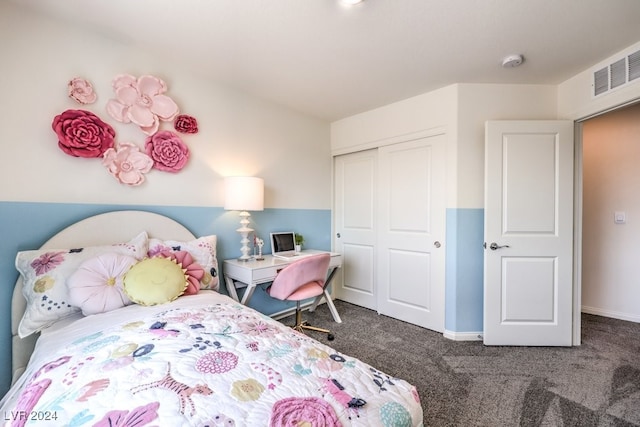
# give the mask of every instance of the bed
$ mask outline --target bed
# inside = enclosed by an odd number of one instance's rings
[[[156,214],[138,211],[119,211],[87,218],[58,233],[37,250],[18,253],[15,264],[21,273],[15,287],[12,305],[13,362],[13,386],[0,402],[4,425],[115,426],[422,426],[422,411],[415,387],[298,332],[217,292],[216,235],[197,237],[172,219]],[[182,283],[177,291],[173,282]]]

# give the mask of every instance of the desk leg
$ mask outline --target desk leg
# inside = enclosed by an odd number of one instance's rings
[[[230,297],[234,299],[235,301],[240,302],[239,299],[235,285],[235,283],[233,279],[225,275],[225,280],[227,291],[228,292]]]
[[[256,284],[249,284],[246,289],[243,295],[241,302],[243,305],[247,305],[248,302],[252,296],[256,288]]]
[[[313,312],[322,299],[324,297],[332,315],[336,323],[343,323],[340,316],[327,289],[339,267],[334,267],[330,273],[325,283],[323,294],[315,298],[313,302],[309,308],[309,311]]]

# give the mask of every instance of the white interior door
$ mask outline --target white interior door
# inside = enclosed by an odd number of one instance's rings
[[[484,343],[488,345],[525,345],[568,346],[572,344],[573,234],[573,164],[573,123],[566,121],[493,121],[486,124],[485,169],[485,246],[484,309]]]
[[[333,294],[336,298],[375,310],[377,309],[375,293],[376,226],[377,196],[377,149],[334,157],[334,226],[336,234],[334,241],[334,249],[343,255],[343,266],[338,272],[338,276],[333,284]]]
[[[378,272],[378,311],[383,314],[440,332],[444,332],[445,276],[445,250],[444,246],[446,213],[445,186],[445,138],[442,134],[417,140],[381,147],[378,153],[379,171]]]

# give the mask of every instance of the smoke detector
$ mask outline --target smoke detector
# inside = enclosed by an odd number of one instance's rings
[[[505,68],[514,68],[519,66],[523,63],[524,59],[522,55],[518,54],[514,54],[505,57],[502,62],[502,66]]]

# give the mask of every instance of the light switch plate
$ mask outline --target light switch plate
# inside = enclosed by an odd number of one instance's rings
[[[616,211],[614,215],[614,222],[617,224],[625,224],[626,222],[626,213],[621,211]]]

